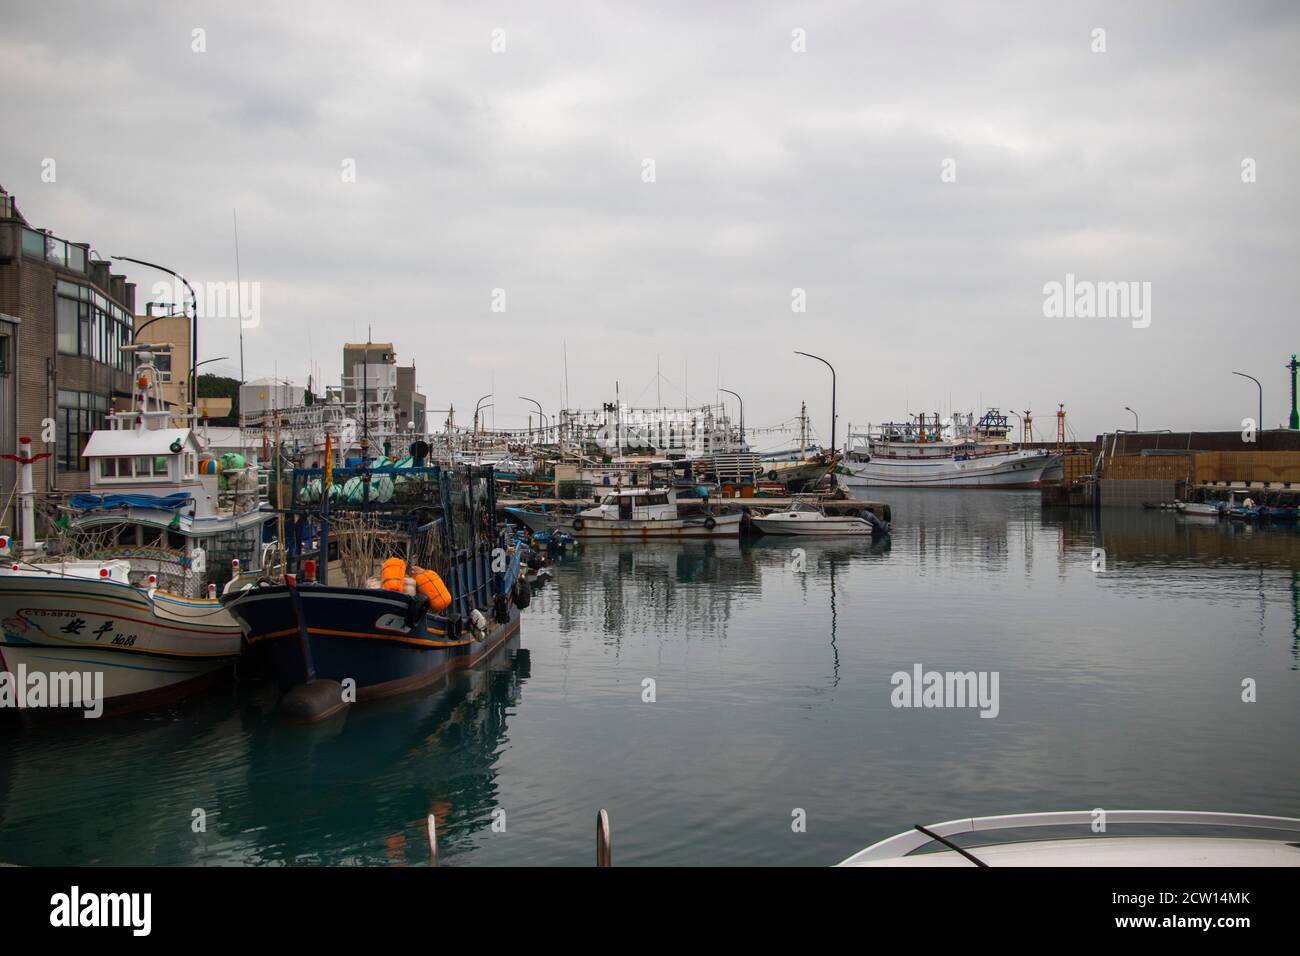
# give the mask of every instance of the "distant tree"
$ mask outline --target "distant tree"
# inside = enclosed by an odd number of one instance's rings
[[[229,398],[233,401],[231,412],[228,416],[210,418],[209,423],[215,426],[237,426],[239,422],[239,381],[234,378],[212,374],[200,374],[198,378],[198,397]]]

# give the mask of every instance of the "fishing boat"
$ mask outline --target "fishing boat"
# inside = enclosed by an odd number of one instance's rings
[[[1224,507],[1222,503],[1213,501],[1205,502],[1190,502],[1178,501],[1174,503],[1178,512],[1188,516],[1218,518],[1224,513]]]
[[[524,509],[510,508],[506,512],[536,530],[563,530],[580,539],[739,537],[743,515],[740,511],[723,511],[713,508],[706,499],[693,495],[684,495],[675,488],[637,488],[620,488],[604,497],[598,505],[569,514],[557,512],[529,512]]]
[[[797,502],[787,510],[772,512],[765,515],[751,515],[750,521],[755,529],[765,534],[781,535],[852,536],[877,536],[889,533],[889,524],[865,509],[849,512],[828,513],[824,507],[804,502]]]
[[[241,628],[217,601],[216,589],[259,576],[270,551],[263,542],[264,528],[272,516],[260,507],[255,467],[238,456],[212,457],[201,435],[189,427],[174,427],[178,415],[162,401],[157,359],[168,354],[167,346],[137,345],[133,408],[107,416],[108,428],[93,432],[83,453],[89,465],[89,492],[49,502],[51,535],[38,545],[35,539],[36,503],[32,488],[30,439],[21,439],[22,542],[4,541],[8,555],[0,570],[0,670],[52,679],[72,673],[100,675],[104,712],[115,713],[171,702],[222,676],[241,653]]]
[[[937,412],[932,417],[922,413],[905,423],[887,423],[877,431],[850,435],[846,452],[837,470],[837,479],[843,487],[973,488],[1024,489],[1040,487],[1047,473],[1061,464],[1056,453],[1043,449],[1017,448],[1009,439],[1008,417],[994,407],[975,421],[973,414],[955,414],[942,423]]]
[[[1107,810],[1104,815],[1105,835],[1094,834],[1099,811],[1065,811],[958,819],[908,830],[872,845],[843,861],[839,866],[897,867],[1007,866],[1064,867],[1097,866],[1115,867],[1186,866],[1300,866],[1300,819],[1246,814],[1159,810]],[[1170,836],[1117,835],[1108,828],[1123,825],[1162,827],[1176,825],[1201,828],[1205,831],[1227,828],[1274,832],[1273,838],[1247,838],[1205,834]],[[985,838],[980,845],[959,846],[952,838],[966,835],[1047,827],[1066,828],[1076,833],[1072,838],[1002,841]],[[933,842],[944,848],[933,852],[915,853]]]
[[[384,697],[434,685],[457,671],[474,666],[520,630],[520,613],[532,597],[521,571],[528,548],[521,542],[510,542],[498,524],[492,466],[373,468],[294,469],[289,521],[291,542],[284,577],[225,591],[221,605],[241,624],[247,641],[285,692],[280,708],[289,719],[310,722],[326,718],[353,702]],[[345,490],[358,481],[363,495],[357,501]],[[339,551],[337,563],[326,560],[332,547]],[[345,582],[331,582],[330,564]]]

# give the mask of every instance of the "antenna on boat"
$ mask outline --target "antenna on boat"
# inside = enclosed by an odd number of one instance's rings
[[[232,216],[234,224],[234,235],[236,262],[237,285],[236,292],[236,309],[238,313],[239,325],[240,375],[241,386],[245,381],[244,352],[243,335],[242,283],[241,279],[237,217],[237,211],[232,207]]]

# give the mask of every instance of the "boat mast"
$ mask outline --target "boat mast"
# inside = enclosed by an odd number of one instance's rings
[[[807,415],[806,414],[806,401],[801,401],[800,426],[800,459],[803,460],[806,456]]]

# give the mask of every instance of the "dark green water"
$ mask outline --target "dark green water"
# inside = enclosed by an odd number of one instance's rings
[[[230,687],[159,715],[22,728],[5,724],[0,739],[0,861],[22,864],[396,864],[425,862],[424,819],[431,810],[439,817],[444,865],[592,864],[596,810],[610,811],[616,864],[828,864],[910,825],[971,815],[1061,809],[1175,808],[1300,815],[1300,534],[1136,512],[1041,512],[1036,493],[891,493],[896,528],[888,545],[849,541],[588,546],[534,597],[518,649],[444,691],[360,707],[322,728],[277,725],[265,688]],[[891,675],[920,663],[927,669],[999,672],[999,716],[983,720],[974,709],[899,709],[891,705]],[[1091,571],[1093,547],[1106,548],[1106,574]],[[1245,678],[1257,682],[1257,703],[1240,700]],[[791,570],[792,545],[806,551],[805,571]],[[794,809],[806,811],[807,832],[792,832]],[[206,833],[192,832],[194,810],[206,812]],[[656,702],[641,701],[646,678],[656,681]]]

